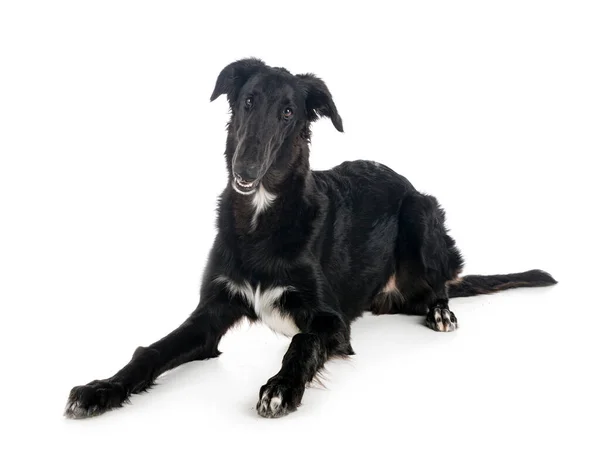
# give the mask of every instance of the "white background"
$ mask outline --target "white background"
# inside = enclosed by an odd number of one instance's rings
[[[502,1],[313,3],[303,2],[48,2],[6,1],[0,5],[0,292],[2,359],[2,460],[185,460],[523,460],[598,460],[598,226],[598,184],[595,158],[600,152],[600,18],[597,1]],[[560,282],[559,286],[451,301],[461,327],[451,335],[429,331],[418,318],[365,316],[353,325],[354,359],[328,364],[327,389],[309,388],[299,411],[280,420],[261,420],[253,409],[261,385],[276,372],[289,341],[260,326],[238,328],[222,340],[220,359],[188,364],[158,379],[159,385],[124,408],[87,421],[66,421],[61,414],[70,387],[113,374],[139,345],[147,345],[176,327],[196,306],[201,275],[214,234],[216,198],[225,185],[224,152],[227,109],[225,97],[208,104],[218,72],[230,61],[253,55],[296,73],[313,71],[327,82],[344,120],[344,135],[323,119],[314,126],[312,167],[326,169],[345,160],[364,158],[383,162],[409,178],[418,189],[436,195],[448,213],[448,224],[467,260],[466,273],[512,272],[538,267],[550,271]]]

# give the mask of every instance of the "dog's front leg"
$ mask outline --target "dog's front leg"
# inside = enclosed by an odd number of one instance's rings
[[[296,334],[292,339],[290,346],[283,359],[280,371],[265,384],[260,390],[257,408],[259,415],[270,418],[280,417],[296,410],[300,404],[307,384],[311,382],[327,360],[333,356],[344,356],[352,353],[349,341],[349,330],[344,321],[336,314],[324,313],[315,315],[307,332]]]
[[[246,305],[237,297],[232,298],[221,283],[210,281],[202,288],[202,296],[198,307],[182,325],[160,340],[147,347],[140,347],[136,349],[130,362],[109,379],[95,380],[85,385],[74,387],[70,392],[64,416],[71,418],[83,418],[101,414],[126,402],[131,394],[140,392],[148,388],[160,374],[189,361],[212,358],[219,354],[217,347],[220,339],[231,326],[245,315],[247,310]]]

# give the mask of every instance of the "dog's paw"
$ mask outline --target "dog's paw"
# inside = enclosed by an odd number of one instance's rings
[[[104,380],[96,380],[86,385],[74,387],[70,392],[64,414],[66,418],[78,419],[90,417],[99,415],[111,409],[121,406],[126,401],[127,397],[124,387],[117,383],[111,382]]]
[[[426,325],[432,329],[436,331],[443,332],[451,332],[457,329],[458,325],[456,317],[448,308],[442,308],[436,307],[431,309],[428,313],[426,317]]]
[[[268,381],[260,390],[259,397],[256,407],[258,414],[263,417],[270,418],[276,418],[284,416],[296,410],[300,404],[304,391],[304,387],[298,387],[294,386],[285,380],[275,376]]]

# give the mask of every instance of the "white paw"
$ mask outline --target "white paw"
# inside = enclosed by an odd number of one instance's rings
[[[430,310],[426,318],[426,322],[427,326],[436,331],[443,332],[451,332],[457,329],[458,325],[456,317],[448,308],[441,308],[437,307]]]
[[[284,416],[296,410],[300,403],[304,391],[304,387],[294,387],[284,380],[274,378],[261,388],[259,395],[259,400],[256,406],[257,411],[260,416],[268,418],[275,418]]]

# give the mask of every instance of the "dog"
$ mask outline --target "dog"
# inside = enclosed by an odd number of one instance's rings
[[[95,416],[126,404],[130,395],[149,389],[159,375],[186,362],[218,357],[218,342],[229,329],[243,318],[264,323],[274,330],[292,338],[279,372],[261,387],[256,408],[259,415],[268,418],[282,417],[299,408],[305,389],[330,358],[352,356],[350,323],[367,311],[377,315],[402,313],[423,316],[425,325],[438,332],[451,332],[458,328],[457,318],[448,306],[449,298],[486,294],[511,288],[548,286],[557,283],[550,274],[540,270],[493,276],[460,276],[464,260],[445,226],[445,213],[434,197],[418,192],[409,181],[381,163],[369,161],[345,162],[328,171],[311,171],[309,164],[310,125],[321,117],[329,118],[337,130],[343,133],[343,123],[326,83],[312,74],[293,74],[283,68],[269,66],[259,59],[251,58],[229,63],[219,74],[210,101],[226,94],[230,107],[225,154],[229,180],[219,199],[216,237],[202,278],[199,305],[178,328],[150,346],[137,348],[128,364],[110,378],[75,387],[69,394],[65,415],[71,419]]]

